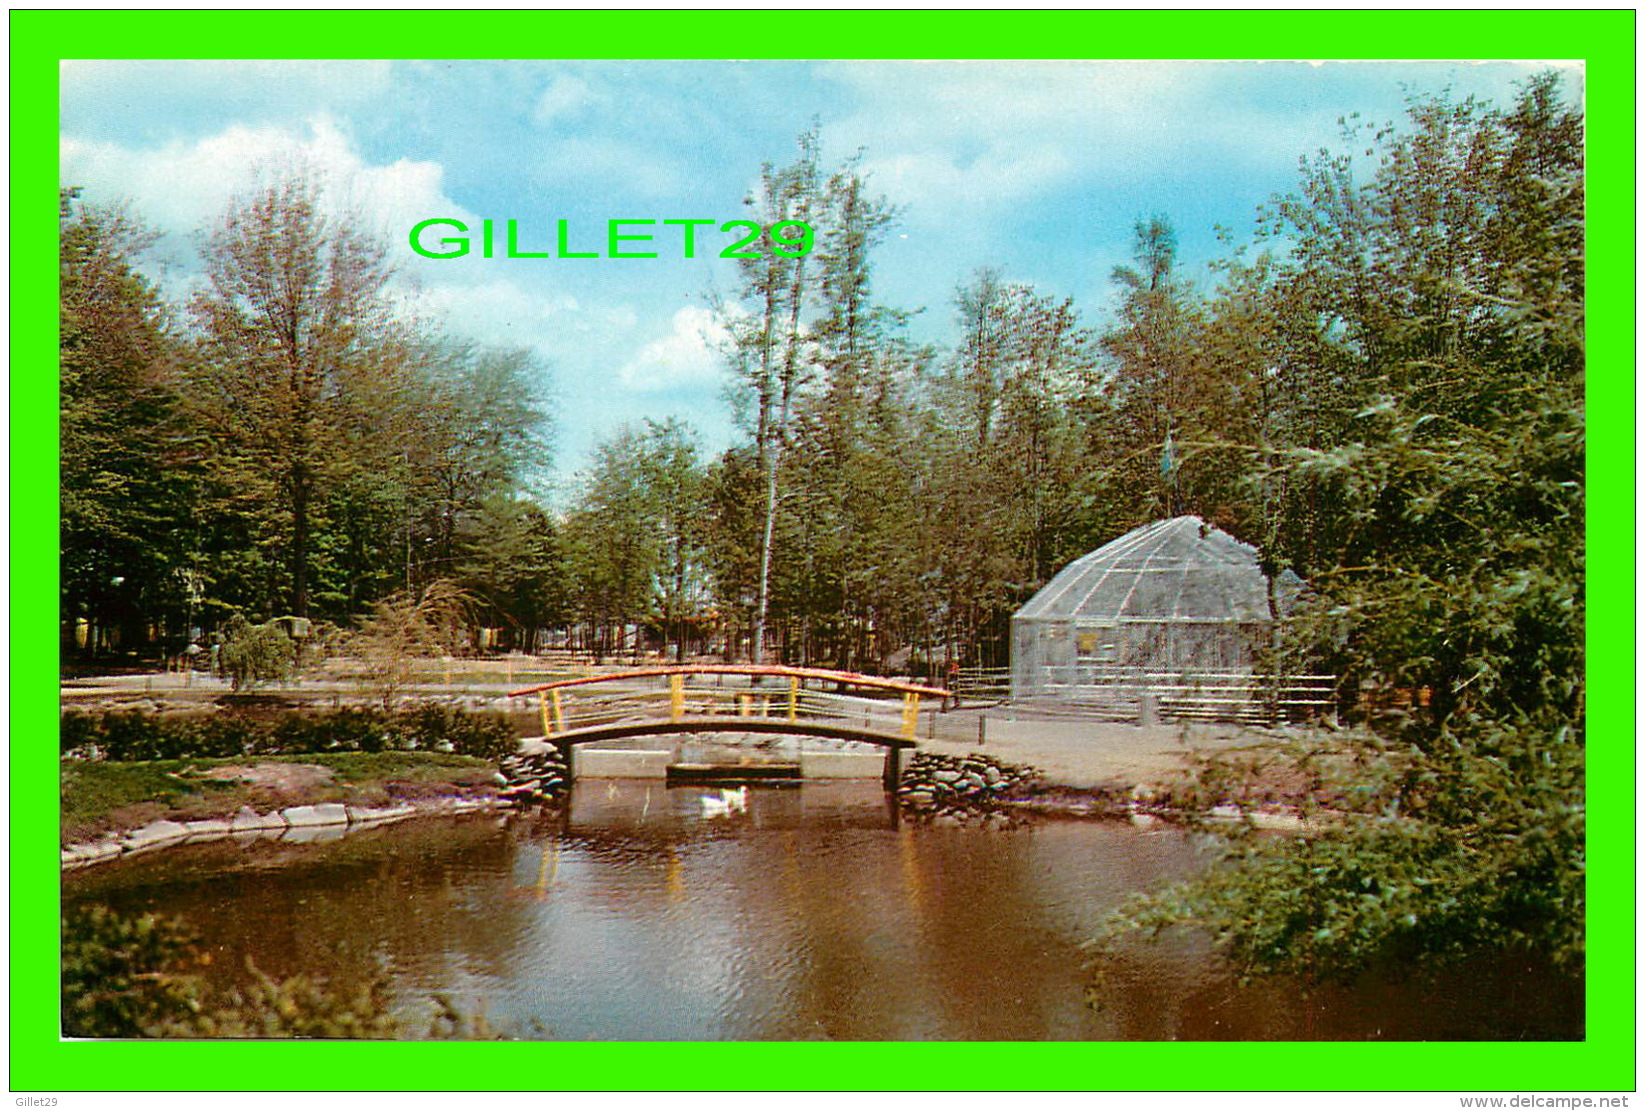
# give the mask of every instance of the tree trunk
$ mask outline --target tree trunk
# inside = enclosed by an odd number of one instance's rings
[[[309,525],[308,508],[310,492],[308,479],[304,468],[300,465],[293,469],[292,484],[292,496],[293,516],[291,553],[292,591],[292,612],[294,616],[307,618],[308,614],[308,589],[307,566]]]
[[[753,633],[752,662],[756,664],[764,663],[765,638],[769,606],[769,582],[776,507],[776,482],[777,448],[775,443],[768,443],[765,450],[766,462],[766,507],[762,538],[758,603]]]

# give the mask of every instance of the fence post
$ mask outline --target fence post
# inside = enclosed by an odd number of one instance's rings
[[[793,722],[797,721],[798,700],[800,684],[799,676],[792,676],[790,682],[788,701],[788,721]]]
[[[670,687],[670,721],[675,722],[680,721],[683,715],[684,703],[684,675],[679,673],[669,675]]]
[[[1140,695],[1138,715],[1136,724],[1140,727],[1153,727],[1158,724],[1159,712],[1159,700],[1157,695],[1149,691],[1145,691]]]
[[[565,730],[564,719],[561,703],[561,691],[556,688],[551,691],[554,730],[558,732]]]
[[[905,695],[901,735],[905,738],[911,740],[915,739],[917,732],[917,727],[919,696],[918,692],[909,692]]]

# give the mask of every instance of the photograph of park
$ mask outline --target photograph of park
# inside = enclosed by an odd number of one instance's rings
[[[167,60],[62,60],[58,69],[60,1037],[68,1043],[338,1039],[378,1042],[1552,1043],[1589,1039],[1587,71],[1581,61]]]

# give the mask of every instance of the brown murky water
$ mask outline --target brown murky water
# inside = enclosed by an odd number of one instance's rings
[[[514,1031],[561,1039],[1541,1039],[1582,1037],[1581,986],[1516,961],[1493,959],[1432,982],[1389,974],[1305,996],[1287,980],[1238,986],[1192,942],[1138,947],[1105,980],[1101,1008],[1088,1007],[1079,943],[1105,912],[1129,896],[1211,865],[1206,847],[1179,831],[1143,831],[1122,823],[1045,822],[1011,832],[899,827],[877,784],[839,784],[750,791],[745,814],[706,815],[701,790],[630,784],[581,783],[566,816],[540,822],[519,816],[420,821],[307,844],[271,842],[190,846],[65,876],[64,904],[102,902],[129,912],[163,910],[190,922],[213,952],[212,974],[228,981],[242,975],[247,956],[269,974],[387,975],[409,1020],[432,1014],[436,991]]]

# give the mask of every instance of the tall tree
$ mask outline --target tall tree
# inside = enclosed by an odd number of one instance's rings
[[[562,531],[545,511],[530,500],[498,494],[488,497],[464,516],[459,525],[457,574],[460,585],[476,600],[477,609],[487,625],[504,628],[510,645],[531,652],[538,647],[537,631],[567,625],[571,617]]]
[[[395,322],[384,290],[388,275],[384,247],[345,220],[326,214],[319,188],[312,180],[290,176],[233,203],[210,235],[206,250],[208,289],[196,298],[192,308],[202,336],[202,370],[190,383],[190,394],[215,449],[217,478],[243,510],[256,506],[256,525],[285,556],[284,600],[294,615],[307,616],[314,573],[314,536],[322,501],[340,480],[348,456],[345,432],[354,404],[377,392],[360,388],[360,379],[392,370],[381,358]]]
[[[1133,264],[1115,267],[1111,276],[1122,297],[1117,322],[1100,337],[1107,361],[1107,427],[1126,486],[1153,494],[1134,513],[1141,517],[1173,516],[1199,506],[1184,491],[1190,476],[1183,475],[1183,457],[1177,445],[1205,429],[1208,379],[1198,357],[1201,320],[1197,298],[1177,270],[1177,235],[1168,220],[1157,216],[1136,224]]]
[[[738,329],[735,356],[743,386],[754,398],[754,440],[765,487],[765,498],[759,588],[752,628],[752,655],[757,663],[765,654],[772,562],[780,500],[779,479],[783,455],[790,439],[795,400],[809,367],[800,320],[816,277],[816,269],[807,267],[807,254],[777,249],[769,232],[780,223],[795,221],[814,226],[822,209],[818,132],[814,127],[798,136],[799,153],[793,164],[780,168],[768,163],[762,170],[759,194],[744,200],[763,230],[755,257],[742,259],[743,296],[755,309]]]
[[[190,624],[190,602],[199,596],[190,547],[194,486],[180,446],[187,432],[178,416],[174,384],[185,353],[155,286],[138,271],[138,259],[152,240],[139,221],[123,208],[102,208],[77,202],[77,189],[62,194],[60,285],[60,391],[61,617],[65,648],[96,647],[124,629],[136,632],[149,622],[169,617]]]
[[[402,414],[400,438],[412,452],[404,493],[404,527],[409,529],[407,578],[431,579],[446,576],[468,555],[464,547],[476,541],[470,522],[491,502],[529,491],[549,459],[549,420],[540,385],[546,374],[529,350],[484,348],[470,343],[440,339],[422,342],[411,365],[418,369],[420,381],[407,387],[419,401],[416,413]]]
[[[887,453],[900,454],[901,445],[885,421],[890,412],[881,403],[888,391],[913,396],[907,377],[916,357],[899,336],[906,316],[877,304],[872,298],[872,252],[896,216],[885,198],[872,193],[855,156],[829,176],[822,198],[816,260],[820,273],[815,310],[807,329],[813,368],[811,380],[795,406],[786,567],[781,567],[784,616],[798,629],[800,659],[825,659],[849,667],[875,652],[868,639],[877,606],[875,586],[887,582],[886,552],[870,545],[882,522],[894,514],[907,484],[906,476],[876,474]]]
[[[1361,697],[1348,702],[1370,729],[1344,741],[1351,811],[1307,837],[1243,847],[1239,867],[1176,894],[1145,917],[1206,924],[1245,968],[1342,976],[1382,957],[1446,959],[1494,948],[1540,951],[1567,968],[1581,968],[1585,933],[1584,447],[1581,116],[1546,75],[1530,81],[1510,109],[1434,97],[1413,100],[1404,126],[1383,129],[1369,142],[1375,161],[1365,174],[1348,155],[1326,155],[1308,164],[1299,191],[1277,201],[1263,227],[1288,248],[1272,271],[1274,353],[1300,389],[1280,395],[1282,441],[1274,464],[1290,489],[1320,492],[1317,502],[1286,498],[1276,555],[1289,557],[1308,577],[1313,597],[1295,628],[1297,650],[1329,659]]]
[[[699,450],[694,429],[676,418],[660,423],[648,421],[641,450],[642,479],[649,493],[660,558],[656,579],[664,641],[673,640],[676,661],[685,659],[689,625],[696,625],[693,601],[701,601],[705,590],[701,555],[705,525],[705,473],[699,459]]]
[[[695,433],[684,423],[672,420],[662,423],[648,422],[641,428],[625,426],[598,448],[582,492],[566,521],[567,558],[574,582],[575,603],[583,619],[597,630],[598,652],[608,652],[621,643],[614,630],[656,622],[675,643],[677,656],[684,657],[687,625],[697,625],[694,602],[706,595],[700,547],[705,515],[703,470],[698,460]]]
[[[727,662],[752,649],[754,619],[757,615],[763,530],[764,484],[759,464],[751,446],[730,447],[706,469],[704,480],[704,561],[719,614]]]
[[[956,295],[962,338],[932,387],[939,431],[933,454],[931,525],[946,593],[951,635],[994,663],[1003,662],[1008,614],[1052,574],[1085,539],[1077,483],[1088,462],[1074,409],[1089,385],[1094,357],[1093,341],[1070,301],[1044,297],[1025,284],[1004,282],[995,271],[981,270]]]

